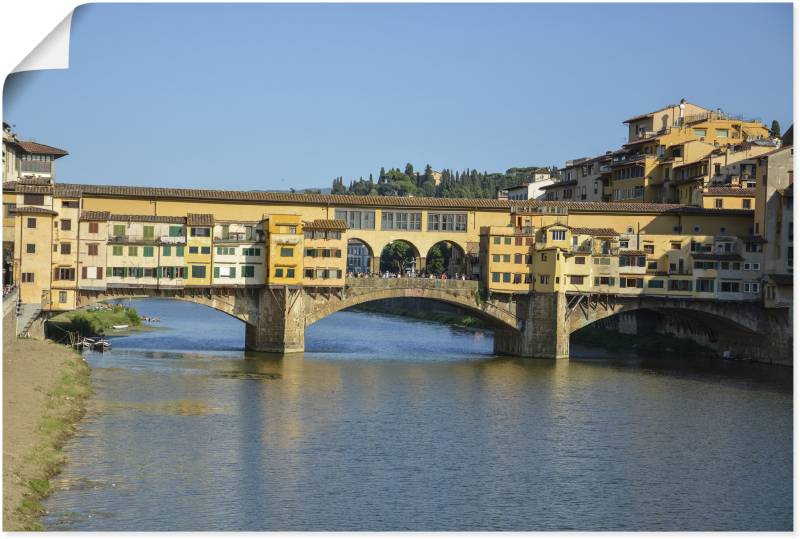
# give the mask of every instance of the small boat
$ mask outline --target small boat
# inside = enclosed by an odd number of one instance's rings
[[[119,330],[128,328],[130,326],[126,325],[112,325],[112,328],[115,329]]]

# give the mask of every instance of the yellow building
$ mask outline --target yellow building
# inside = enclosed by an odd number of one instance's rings
[[[743,209],[750,210],[755,208],[755,188],[724,186],[712,186],[704,189],[702,193],[702,205],[704,208],[727,209]]]
[[[303,223],[304,250],[303,267],[303,286],[343,287],[345,283],[347,252],[346,224],[341,220],[317,220]]]
[[[614,153],[611,165],[611,185],[612,201],[674,202],[700,205],[696,191],[706,185],[715,165],[753,157],[772,149],[755,143],[769,138],[769,130],[760,122],[731,116],[699,107],[683,100],[679,105],[672,105],[653,112],[626,120],[629,130],[629,139],[621,151]]]
[[[303,276],[303,227],[300,214],[273,214],[268,217],[267,224],[267,284],[280,286],[289,285],[293,286],[301,284]]]
[[[190,286],[209,286],[212,281],[212,230],[214,226],[214,215],[207,213],[188,213],[186,224],[188,229],[186,254],[185,259],[188,269],[186,284]]]

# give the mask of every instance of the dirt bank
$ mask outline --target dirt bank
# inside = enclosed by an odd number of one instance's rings
[[[65,461],[61,449],[64,441],[74,432],[75,426],[85,411],[85,402],[90,393],[90,369],[78,354],[65,346],[46,341],[14,338],[13,316],[6,316],[3,321],[3,527],[5,531],[42,529],[39,518],[43,512],[39,501],[51,493],[50,478],[57,473]]]

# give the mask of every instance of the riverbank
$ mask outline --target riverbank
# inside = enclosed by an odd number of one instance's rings
[[[100,304],[91,307],[60,314],[48,320],[48,327],[56,327],[65,332],[77,333],[82,336],[93,336],[102,335],[116,326],[126,326],[125,330],[142,326],[142,319],[134,308],[116,304]]]
[[[91,392],[90,369],[79,354],[67,347],[47,341],[14,338],[14,316],[5,316],[4,320],[3,359],[3,530],[9,531],[43,530],[39,518],[44,512],[40,501],[52,492],[51,478],[58,473],[66,460],[62,449],[65,440],[74,433],[77,423],[84,416],[86,401]]]
[[[689,340],[655,333],[644,335],[632,335],[624,334],[597,327],[586,327],[575,332],[571,337],[573,342],[585,345],[602,348],[610,352],[629,352],[641,355],[652,356],[676,355],[682,357],[698,358],[703,357],[719,357],[715,351]]]
[[[487,329],[489,326],[481,319],[472,315],[453,312],[447,312],[435,310],[421,309],[387,304],[378,302],[374,302],[374,304],[364,304],[352,310],[354,312],[371,312],[401,316],[420,320],[436,322],[453,326],[480,329]]]

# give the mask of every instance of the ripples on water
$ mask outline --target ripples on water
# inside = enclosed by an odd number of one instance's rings
[[[283,357],[243,352],[244,328],[239,321],[198,305],[164,300],[133,301],[141,313],[159,317],[168,329],[115,338],[111,353],[89,355],[96,394],[78,435],[67,444],[68,463],[47,506],[46,527],[58,530],[473,530],[604,530],[792,530],[792,371],[761,366],[673,359],[603,358],[588,350],[572,350],[580,358],[557,362],[493,357],[490,332],[459,332],[444,326],[373,314],[340,312],[310,327],[306,335],[306,354]]]

